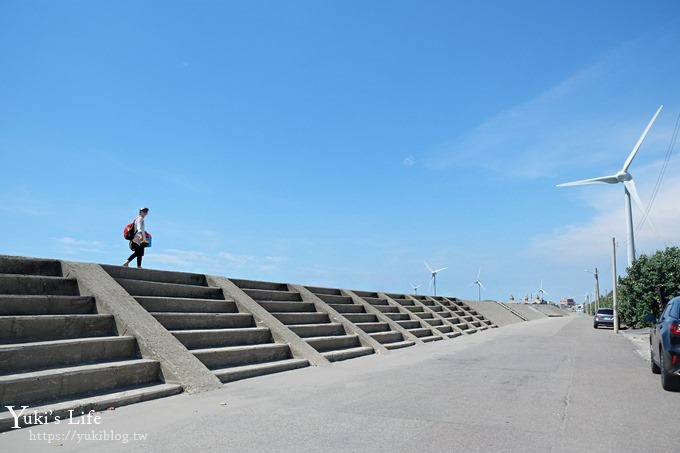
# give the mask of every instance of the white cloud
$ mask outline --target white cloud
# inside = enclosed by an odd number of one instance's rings
[[[285,257],[271,256],[261,256],[242,254],[238,254],[227,252],[218,252],[213,254],[197,251],[193,251],[174,249],[164,249],[149,255],[149,259],[155,263],[159,263],[173,267],[197,272],[197,269],[201,269],[205,272],[227,275],[231,273],[235,270],[262,273],[270,273],[278,270],[281,263],[287,261]]]
[[[408,155],[410,156],[405,157],[402,162],[403,165],[411,167],[411,166],[415,165],[416,161],[414,156],[412,155]]]
[[[72,238],[73,237],[64,237],[60,238],[53,238],[53,240],[57,245],[60,251],[67,254],[88,253],[103,253],[107,247],[102,242]]]
[[[533,239],[530,254],[536,258],[551,262],[576,265],[586,262],[606,262],[610,250],[608,241],[614,236],[622,246],[618,251],[623,263],[625,262],[626,248],[626,233],[623,188],[619,185],[613,187],[604,185],[579,188],[565,188],[560,190],[579,190],[583,196],[582,202],[585,208],[595,209],[595,214],[588,220],[563,226],[551,232]],[[647,224],[638,227],[643,214],[633,205],[636,248],[638,254],[651,252],[669,245],[680,245],[680,209],[676,209],[680,192],[680,175],[677,171],[673,174],[673,167],[680,168],[680,158],[670,165],[649,215],[656,231]],[[641,168],[635,173],[643,202],[647,204],[660,169],[660,163]]]

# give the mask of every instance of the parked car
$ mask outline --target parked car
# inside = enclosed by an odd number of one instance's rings
[[[604,325],[613,327],[614,323],[614,316],[613,309],[609,308],[599,308],[596,313],[593,319],[593,325],[596,330],[600,325]]]
[[[656,374],[660,374],[662,386],[665,390],[680,390],[680,297],[676,297],[667,304],[661,316],[657,319],[652,315],[648,315],[645,320],[654,322],[653,326],[650,330],[650,349],[651,371]]]

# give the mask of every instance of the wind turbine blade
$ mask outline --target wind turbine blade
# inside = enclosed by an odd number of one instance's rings
[[[627,172],[634,159],[640,148],[642,143],[661,112],[663,108],[662,104],[658,109],[639,138],[636,144],[629,155],[624,164],[622,170],[623,172]]]
[[[557,187],[568,187],[585,185],[596,184],[615,184],[619,182],[618,178],[614,174],[609,176],[605,176],[587,179],[564,183],[558,184]]]
[[[645,212],[645,208],[637,190],[636,185],[633,179],[624,182],[624,184],[636,205],[644,217]],[[647,222],[654,232],[658,235],[658,232],[655,226],[651,221],[648,214],[644,222]]]
[[[417,285],[414,289],[418,289],[423,286],[422,285],[422,284]]]
[[[477,281],[478,280],[479,280],[481,276],[481,266],[478,271]]]
[[[438,273],[444,270],[448,269],[448,267],[443,267],[445,268],[436,269],[438,270],[433,271],[433,273]]]
[[[482,290],[486,291],[486,287],[483,285],[481,281],[480,280],[479,284],[482,289]]]
[[[430,267],[426,261],[423,261],[425,265],[430,272],[431,274],[433,271],[431,267]]]

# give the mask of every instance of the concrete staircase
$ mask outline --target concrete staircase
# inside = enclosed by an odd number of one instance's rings
[[[366,303],[378,310],[412,335],[423,342],[441,341],[444,337],[423,320],[429,318],[420,316],[421,312],[408,310],[409,309],[391,301],[385,297],[379,297],[378,293],[362,291],[354,291],[354,293]]]
[[[331,362],[355,358],[375,353],[372,347],[362,345],[357,335],[348,333],[342,324],[331,322],[329,315],[317,309],[316,303],[305,301],[300,293],[292,289],[286,284],[231,279],[231,281],[247,294],[251,298]]]
[[[30,406],[30,411],[49,411],[49,417],[65,417],[69,410],[74,410],[77,415],[90,410],[100,410],[178,393],[182,390],[180,386],[163,382],[159,362],[141,358],[135,338],[131,336],[118,336],[113,316],[97,313],[96,299],[81,296],[77,280],[63,277],[61,265],[59,261],[0,257],[0,432],[9,428],[15,423],[5,406]]]
[[[380,320],[376,314],[368,313],[363,305],[356,303],[353,298],[342,294],[341,290],[324,288],[307,287],[312,293],[322,300],[339,313],[389,350],[399,349],[406,347],[413,346],[416,342],[405,339],[402,333],[396,330],[387,322]]]
[[[410,312],[415,316],[432,328],[441,335],[448,338],[456,338],[465,332],[449,321],[446,317],[448,314],[445,308],[429,300],[417,300],[405,295],[388,295],[392,300]]]
[[[458,299],[437,296],[428,298],[445,307],[449,312],[452,320],[457,323],[462,329],[467,325],[466,333],[474,333],[474,331],[483,331],[493,327],[499,327]]]
[[[106,271],[190,351],[224,383],[309,366],[308,360],[294,358],[287,344],[274,342],[269,328],[257,325],[251,313],[240,312],[234,300],[227,300],[220,288],[209,287],[205,275],[140,269],[130,269],[114,266],[103,266]]]

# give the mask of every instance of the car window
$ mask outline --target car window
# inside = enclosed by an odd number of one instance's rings
[[[670,311],[674,304],[671,302],[669,302],[666,306],[661,316],[661,319],[664,320],[669,317],[669,315]]]
[[[597,313],[600,314],[608,315],[612,315],[613,313],[613,309],[598,309]]]
[[[670,302],[674,305],[673,306],[670,313],[672,318],[676,319],[680,318],[680,301],[676,300]]]

